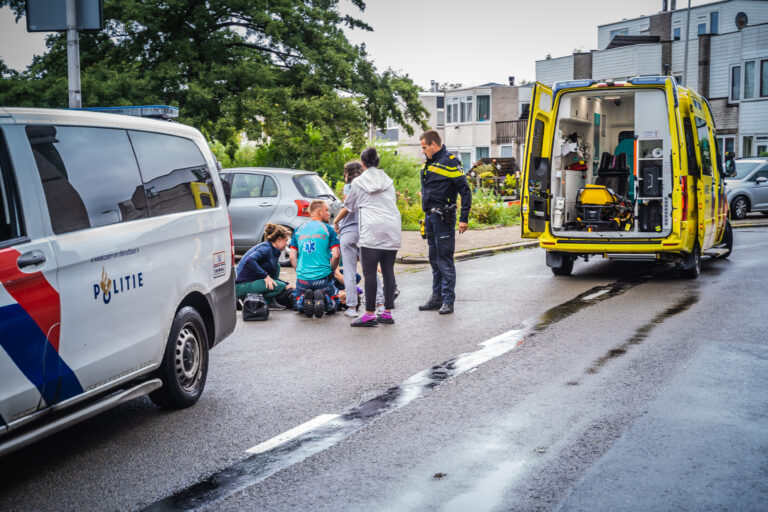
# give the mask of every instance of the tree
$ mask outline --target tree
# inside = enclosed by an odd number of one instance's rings
[[[322,140],[322,147],[335,148],[345,141],[360,147],[368,123],[384,125],[388,116],[410,131],[410,124],[426,127],[427,112],[418,99],[418,89],[409,78],[390,70],[379,73],[368,58],[364,45],[354,46],[344,37],[343,26],[372,31],[363,21],[339,13],[338,0],[118,0],[104,0],[104,31],[80,33],[83,106],[147,104],[168,104],[180,107],[180,121],[200,128],[208,137],[226,143],[232,155],[241,132],[253,140],[268,140],[283,151],[285,160],[299,159],[306,144]],[[35,59],[28,69],[18,74],[0,65],[0,105],[67,107],[66,33],[56,33],[47,37],[48,53]],[[0,6],[9,5],[19,17],[25,13],[25,0],[0,0]],[[365,9],[364,0],[350,0],[361,11]]]

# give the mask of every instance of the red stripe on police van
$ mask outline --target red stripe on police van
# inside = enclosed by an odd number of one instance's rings
[[[46,279],[42,272],[26,274],[20,271],[17,265],[17,260],[21,253],[17,249],[10,248],[0,251],[0,283],[13,298],[35,322],[57,352],[59,347],[60,299],[59,294]]]

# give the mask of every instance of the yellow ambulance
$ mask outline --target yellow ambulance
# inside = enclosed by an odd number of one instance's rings
[[[593,256],[619,260],[673,262],[685,277],[696,278],[701,270],[701,256],[728,257],[732,248],[732,234],[725,197],[722,159],[716,142],[713,116],[707,100],[692,90],[678,85],[673,77],[653,76],[620,81],[599,82],[589,79],[554,83],[552,89],[536,82],[533,90],[526,138],[521,208],[523,238],[538,238],[541,247],[546,250],[546,262],[555,275],[570,275],[576,258],[587,260]]]

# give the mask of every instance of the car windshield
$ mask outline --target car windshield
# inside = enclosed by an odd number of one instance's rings
[[[735,161],[735,165],[736,171],[735,175],[727,177],[728,180],[742,180],[757,167],[762,164],[761,162]]]
[[[335,198],[335,195],[328,185],[316,174],[301,174],[293,177],[293,180],[298,190],[304,197],[317,198],[324,197]]]

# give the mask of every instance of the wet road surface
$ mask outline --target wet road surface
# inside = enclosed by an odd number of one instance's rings
[[[125,405],[0,461],[0,510],[183,510],[193,508],[220,510],[553,510],[679,509],[724,508],[748,510],[768,499],[765,488],[768,421],[765,415],[766,358],[762,308],[753,306],[766,296],[765,251],[768,246],[768,229],[737,230],[735,254],[727,261],[705,261],[703,276],[695,281],[680,280],[672,268],[596,261],[577,263],[572,278],[555,278],[543,263],[542,251],[529,250],[459,263],[458,311],[449,318],[414,310],[429,291],[429,271],[401,272],[396,325],[361,330],[348,328],[346,317],[311,320],[289,312],[274,312],[268,323],[239,324],[236,334],[213,351],[208,385],[199,405],[185,411],[165,413],[144,400]],[[246,450],[318,417],[326,420],[287,442],[248,454]]]

